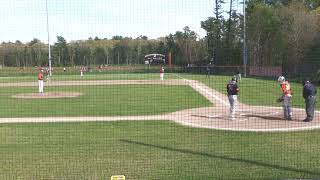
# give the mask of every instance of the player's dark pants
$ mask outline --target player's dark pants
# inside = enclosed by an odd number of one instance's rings
[[[307,118],[305,119],[312,120],[313,120],[315,108],[316,98],[315,96],[309,95],[311,96],[307,96],[309,97],[305,99],[306,110]]]
[[[208,71],[207,69],[206,76],[206,77],[210,77],[211,71]]]

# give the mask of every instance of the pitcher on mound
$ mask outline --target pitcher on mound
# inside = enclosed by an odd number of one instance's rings
[[[39,69],[38,78],[38,84],[39,94],[42,94],[44,92],[44,88],[43,75],[43,69],[41,69],[40,71]]]
[[[164,80],[164,68],[162,66],[160,69],[160,80]]]
[[[85,74],[84,73],[86,70],[84,66],[80,66],[80,75],[81,77]]]

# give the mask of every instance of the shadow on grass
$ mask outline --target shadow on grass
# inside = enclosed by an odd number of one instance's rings
[[[215,155],[202,152],[199,152],[191,150],[184,149],[180,149],[169,147],[158,145],[150,144],[131,140],[121,139],[120,140],[120,141],[125,143],[143,146],[155,148],[170,151],[194,155],[207,157],[208,158],[212,158],[225,160],[243,163],[246,163],[258,166],[266,167],[275,169],[288,171],[300,173],[303,173],[311,175],[315,175],[319,176],[320,172],[315,172],[307,170],[281,166],[280,165],[270,164],[263,162],[256,161],[239,158],[235,158],[221,155]]]

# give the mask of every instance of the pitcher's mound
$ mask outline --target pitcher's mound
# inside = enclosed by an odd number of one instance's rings
[[[82,95],[82,93],[68,92],[49,92],[45,93],[26,93],[18,94],[11,96],[14,98],[32,99],[39,99],[56,98],[62,98],[77,97],[81,95]]]

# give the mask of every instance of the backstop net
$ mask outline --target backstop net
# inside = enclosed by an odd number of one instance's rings
[[[319,3],[315,1],[249,1],[175,0],[136,0],[94,0],[90,1],[78,0],[13,0],[0,2],[0,162],[0,179],[109,179],[113,180],[150,179],[316,179],[320,177],[319,129],[320,125],[317,88],[320,79]]]

